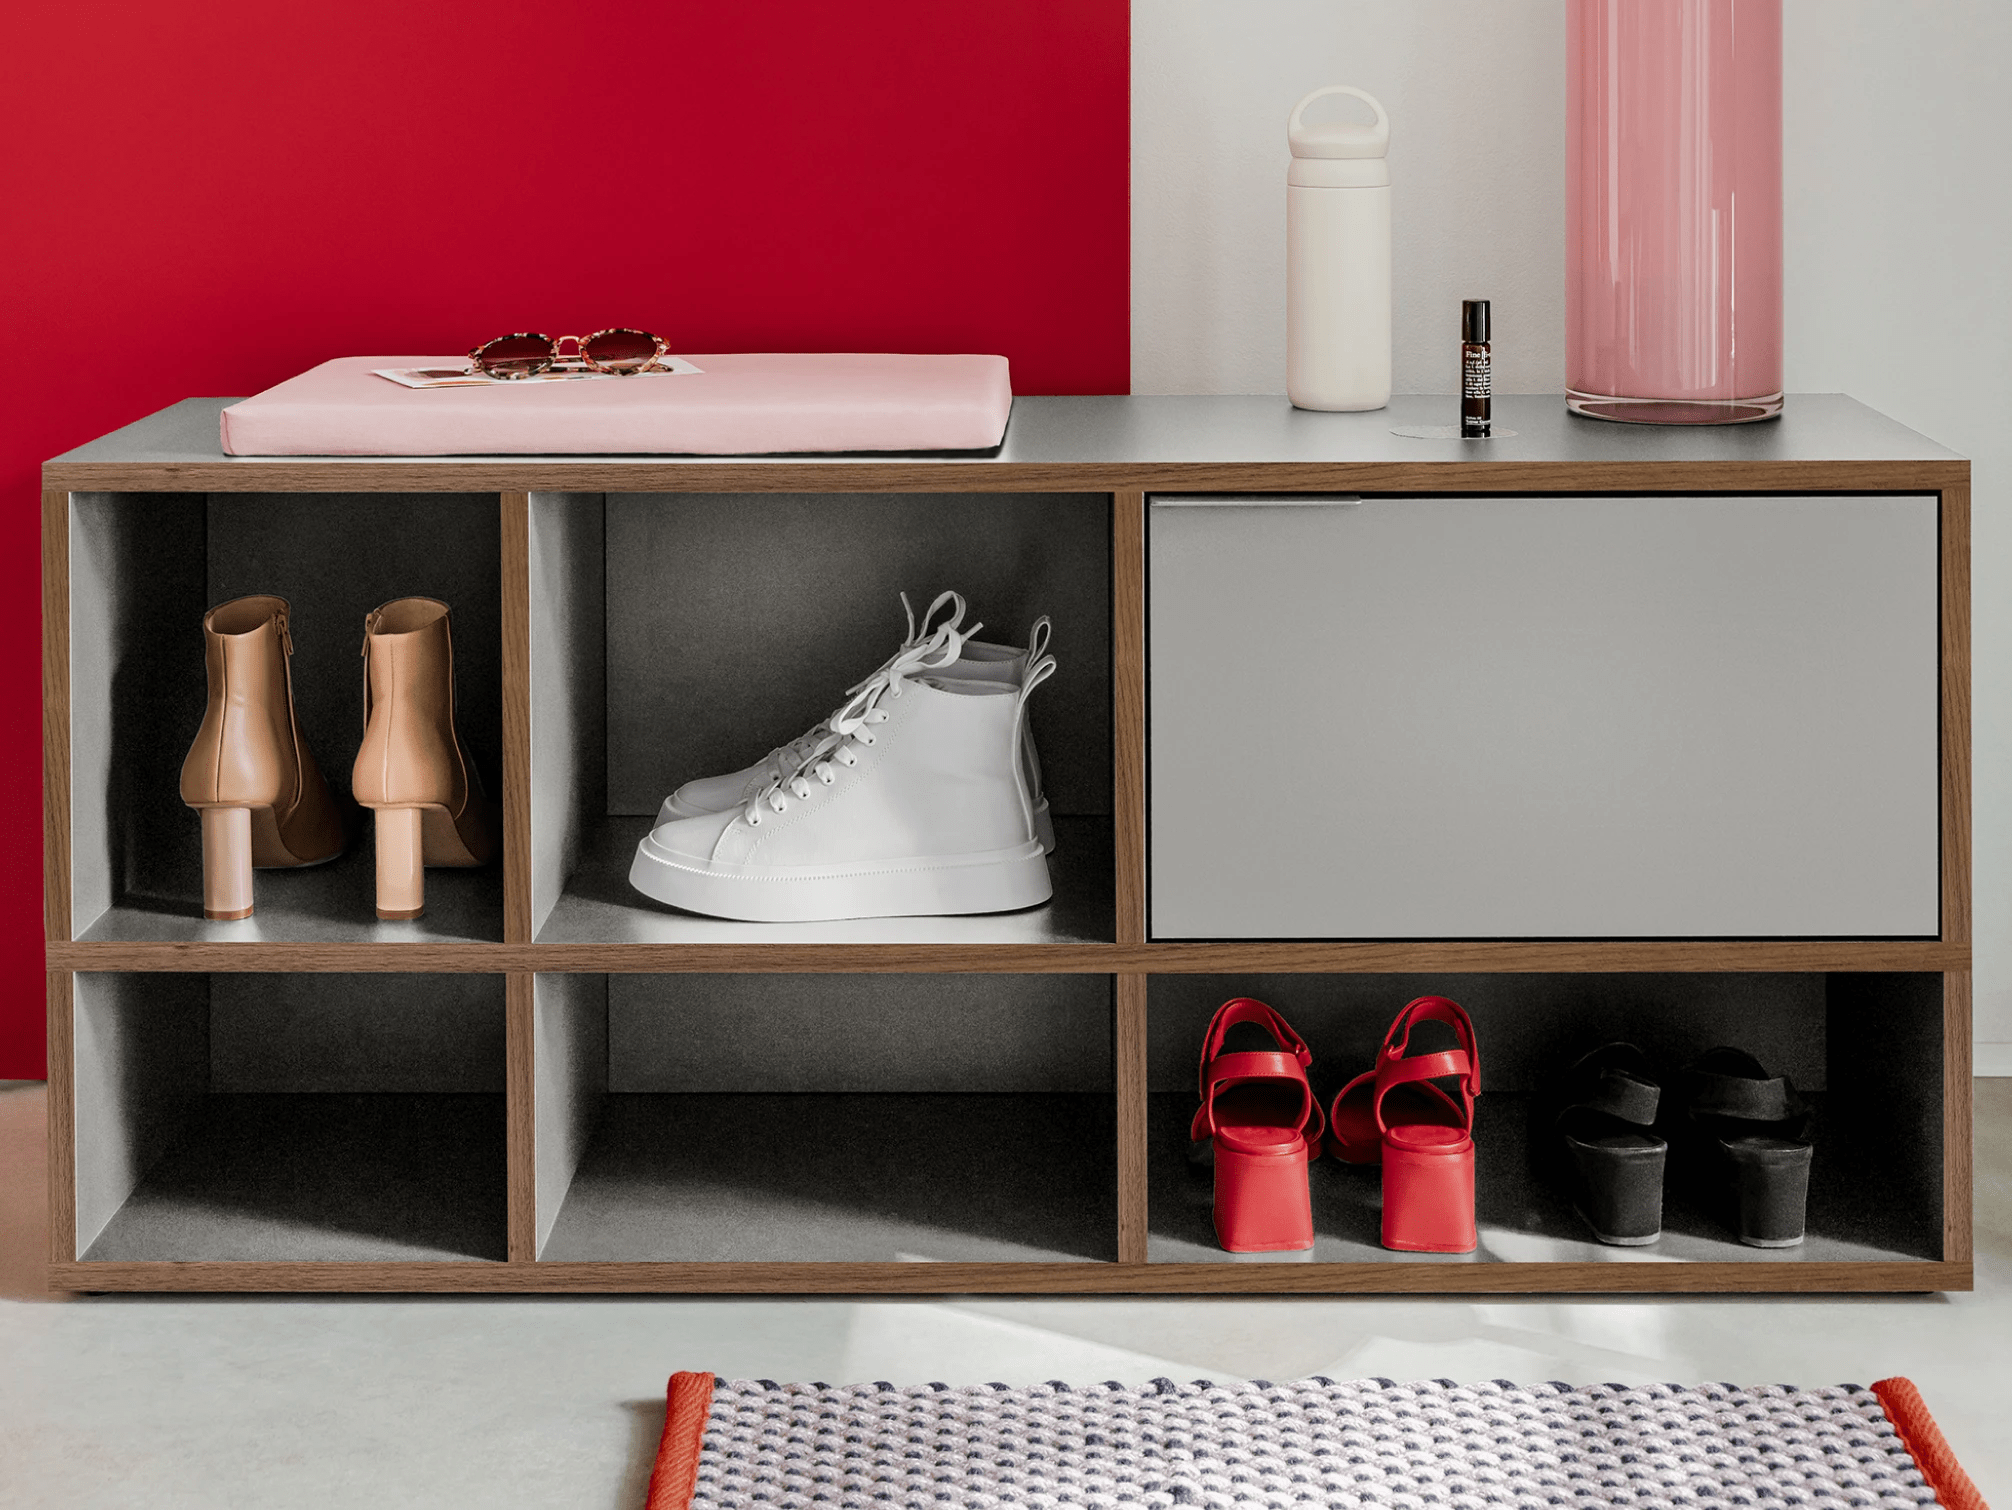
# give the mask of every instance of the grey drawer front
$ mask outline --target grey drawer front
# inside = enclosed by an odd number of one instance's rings
[[[1937,514],[1934,497],[1407,498],[1270,506],[1259,500],[1155,500],[1148,521],[1150,920],[1155,938],[1931,936],[1939,932]]]

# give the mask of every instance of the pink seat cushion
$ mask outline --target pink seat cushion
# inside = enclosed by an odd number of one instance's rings
[[[222,450],[232,455],[749,454],[812,452],[965,450],[995,447],[1002,441],[1011,405],[1008,361],[994,355],[824,354],[713,354],[688,357],[702,372],[684,375],[413,390],[374,375],[374,369],[466,366],[465,357],[353,357],[329,361],[222,411]]]

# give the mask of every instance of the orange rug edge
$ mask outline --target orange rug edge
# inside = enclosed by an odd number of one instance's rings
[[[665,1424],[647,1494],[644,1510],[689,1510],[694,1495],[704,1431],[715,1386],[713,1373],[675,1372],[668,1382]]]
[[[1944,1510],[1990,1510],[1984,1499],[1959,1463],[1929,1411],[1917,1387],[1907,1378],[1897,1376],[1872,1383],[1872,1389]]]

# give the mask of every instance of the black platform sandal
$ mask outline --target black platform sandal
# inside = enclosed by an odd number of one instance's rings
[[[1765,1248],[1793,1247],[1804,1241],[1808,1184],[1813,1151],[1809,1133],[1812,1113],[1786,1076],[1771,1076],[1750,1053],[1720,1046],[1707,1051],[1681,1072],[1685,1116],[1694,1137],[1704,1179],[1716,1189],[1743,1244]]]
[[[1602,1244],[1643,1247],[1661,1236],[1663,1182],[1668,1144],[1653,1131],[1661,1093],[1646,1055],[1633,1044],[1617,1042],[1600,1046],[1577,1061],[1563,1078],[1563,1108],[1555,1122],[1574,1186],[1575,1209]]]

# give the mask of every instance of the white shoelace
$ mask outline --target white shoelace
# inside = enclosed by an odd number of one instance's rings
[[[850,768],[859,764],[858,748],[875,744],[872,727],[887,722],[891,715],[880,705],[885,698],[900,698],[909,679],[944,669],[959,659],[965,640],[982,628],[982,623],[960,631],[964,600],[954,594],[944,594],[924,617],[925,639],[906,645],[882,667],[851,690],[845,703],[824,722],[821,735],[797,764],[782,771],[746,803],[741,816],[750,827],[761,826],[763,812],[787,812],[790,795],[802,801],[813,795],[812,780],[827,788],[837,780],[837,766]],[[930,630],[930,621],[945,599],[955,599],[955,615]]]
[[[944,591],[933,601],[923,616],[919,627],[907,594],[903,591],[900,596],[907,622],[907,634],[894,656],[846,692],[849,699],[887,674],[897,660],[920,645],[928,642],[943,629],[957,630],[966,612],[966,601],[955,591]],[[800,769],[817,754],[820,745],[832,733],[827,719],[785,745],[771,750],[762,763],[767,784],[773,785]],[[947,604],[951,611],[941,624],[933,623],[937,615]],[[978,626],[963,633],[967,640]]]

